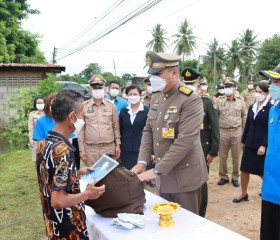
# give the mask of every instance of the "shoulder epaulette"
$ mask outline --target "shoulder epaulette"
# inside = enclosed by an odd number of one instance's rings
[[[84,105],[88,103],[91,99],[84,101],[83,104]]]
[[[193,91],[190,89],[184,86],[180,86],[178,89],[178,90],[188,96],[190,96],[191,95]]]
[[[204,98],[210,99],[210,95],[207,93],[203,93],[202,92],[201,97]]]
[[[109,99],[106,99],[104,100],[114,105],[114,102],[113,101]]]

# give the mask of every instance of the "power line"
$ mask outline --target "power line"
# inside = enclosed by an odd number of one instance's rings
[[[81,50],[95,42],[106,36],[118,28],[122,26],[136,17],[140,15],[153,7],[162,1],[163,0],[153,0],[155,1],[150,1],[146,2],[142,5],[140,9],[136,9],[131,12],[124,17],[118,22],[114,24],[107,29],[103,32],[98,35],[94,38],[93,38],[76,49],[60,58],[57,60],[60,60],[67,57],[72,55],[77,52]],[[152,2],[150,3],[148,3],[148,2]]]

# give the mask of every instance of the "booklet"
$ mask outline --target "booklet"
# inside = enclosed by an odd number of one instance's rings
[[[82,176],[81,179],[87,183],[89,184],[93,182],[93,181],[97,179],[100,180],[103,178],[116,167],[116,166],[120,164],[115,160],[104,154],[92,167],[95,169],[93,171],[89,171]]]

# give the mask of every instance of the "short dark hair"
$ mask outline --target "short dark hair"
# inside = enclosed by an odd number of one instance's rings
[[[116,84],[120,86],[120,83],[116,80],[111,80],[108,85],[110,88],[111,84]]]
[[[56,122],[63,122],[68,117],[69,113],[73,111],[77,114],[80,110],[81,103],[83,102],[83,98],[81,94],[75,91],[71,90],[62,90],[62,91],[58,93],[56,97],[54,99],[52,105],[52,114],[55,121]]]
[[[264,80],[261,80],[257,85],[262,91],[266,93],[269,92],[269,85],[268,81]]]
[[[132,89],[137,89],[137,90],[141,96],[142,92],[142,91],[139,86],[131,85],[127,87],[125,91],[126,95],[128,95],[129,91],[134,90]]]
[[[52,118],[52,113],[50,109],[51,105],[51,103],[54,98],[57,94],[57,92],[50,94],[47,98],[45,104],[44,110],[45,114],[46,115],[51,118]]]
[[[43,97],[39,96],[37,96],[34,100],[34,106],[33,104],[34,110],[37,110],[36,106],[36,102],[38,99],[42,99],[44,102],[45,104],[45,99]]]

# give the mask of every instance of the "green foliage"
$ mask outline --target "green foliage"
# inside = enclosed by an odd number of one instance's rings
[[[96,74],[101,74],[102,71],[102,67],[97,63],[92,63],[88,64],[84,70],[80,73],[81,78],[86,80],[86,81],[90,80],[91,77]]]
[[[26,240],[45,239],[44,237],[45,233],[44,222],[42,214],[42,210],[38,188],[38,183],[34,164],[31,159],[31,150],[18,150],[0,154],[0,166],[1,172],[0,176],[1,188],[0,206],[1,232],[0,239],[19,240],[17,239]]]
[[[10,1],[0,1],[0,62],[8,63],[12,62],[23,63],[45,63],[46,61],[43,53],[38,48],[39,44],[38,35],[32,34],[31,32],[23,30],[21,27],[21,21],[29,15],[27,14],[37,14],[38,10],[30,9],[28,3],[27,5],[27,0]]]
[[[258,51],[258,55],[256,67],[256,71],[265,70],[272,70],[276,65],[280,63],[280,34],[277,34],[266,40],[261,44],[261,46]]]
[[[149,41],[146,46],[147,48],[151,49],[156,52],[164,52],[168,47],[167,43],[169,40],[169,39],[165,37],[166,33],[167,33],[166,29],[163,29],[161,25],[162,24],[156,24],[152,31],[148,31],[152,34],[153,39]]]
[[[43,80],[40,81],[38,86],[37,89],[38,95],[43,97],[47,98],[47,96],[54,92],[58,92],[62,90],[63,86],[56,83],[59,79],[54,75],[52,74],[47,74],[47,78]]]

